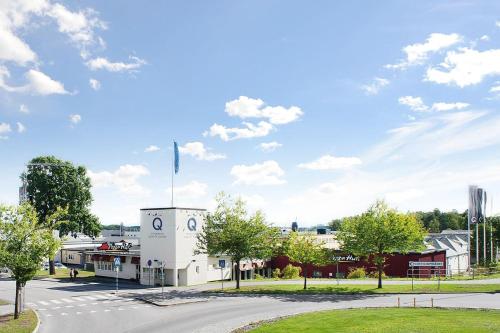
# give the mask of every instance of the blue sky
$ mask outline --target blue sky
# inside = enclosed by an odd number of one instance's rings
[[[106,223],[137,224],[140,207],[170,205],[172,139],[181,145],[181,172],[175,176],[175,205],[212,208],[214,195],[222,190],[246,200],[251,210],[262,209],[273,224],[287,225],[296,218],[303,225],[326,223],[331,219],[361,212],[378,198],[384,198],[400,210],[466,209],[468,184],[482,185],[493,198],[493,213],[500,199],[500,113],[500,4],[493,1],[344,2],[248,1],[177,2],[0,0],[0,144],[1,168],[0,202],[17,203],[18,177],[29,158],[46,153],[87,166],[94,185],[93,211]]]

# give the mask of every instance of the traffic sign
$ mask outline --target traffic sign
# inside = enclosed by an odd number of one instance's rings
[[[121,265],[120,257],[115,257],[114,260],[114,266],[116,267],[120,267]]]
[[[219,267],[221,268],[225,268],[225,260],[219,260]]]
[[[422,262],[410,261],[409,264],[410,267],[443,267],[445,263],[441,262]]]
[[[152,262],[150,258],[147,262],[147,265],[150,266],[152,265]]]

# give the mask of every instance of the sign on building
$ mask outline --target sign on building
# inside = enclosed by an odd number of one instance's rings
[[[443,262],[422,262],[410,261],[409,264],[410,267],[442,267],[444,266]]]

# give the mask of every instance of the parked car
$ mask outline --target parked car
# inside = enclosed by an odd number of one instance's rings
[[[57,269],[68,268],[62,264],[58,262],[54,263],[55,268]]]

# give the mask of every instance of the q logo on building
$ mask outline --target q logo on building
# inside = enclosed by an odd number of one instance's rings
[[[190,218],[187,223],[188,229],[191,231],[196,231],[197,222],[196,222],[195,218]]]
[[[153,229],[158,230],[156,231],[161,231],[162,229],[162,224],[163,224],[161,219],[158,217],[157,217],[153,219],[152,223]]]

